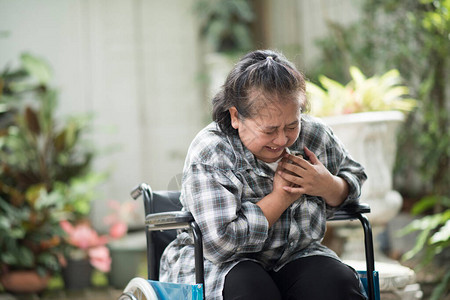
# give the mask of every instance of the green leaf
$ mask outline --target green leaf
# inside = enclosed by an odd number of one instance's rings
[[[37,115],[35,111],[30,107],[28,106],[25,111],[25,118],[27,126],[30,132],[31,132],[36,135],[38,135],[40,132],[40,127]]]
[[[248,28],[245,25],[241,24],[236,24],[236,25],[232,27],[232,32],[236,40],[237,46],[240,49],[250,49],[252,45]]]
[[[388,87],[392,87],[400,83],[401,79],[399,71],[396,69],[392,69],[382,75],[381,76],[379,79],[379,80],[384,86]]]
[[[436,243],[448,241],[450,238],[450,220],[448,220],[445,224],[445,225],[441,227],[438,231],[433,234],[430,239],[430,244],[436,244]]]
[[[329,78],[325,76],[321,75],[320,77],[319,75],[319,81],[325,89],[330,90],[340,90],[344,89],[344,86],[338,82]]]
[[[17,255],[20,265],[24,266],[25,267],[33,267],[34,263],[34,256],[31,250],[28,248],[24,246],[20,246],[18,250]]]
[[[431,236],[430,238],[430,233],[437,229],[441,225],[447,223],[450,218],[450,209],[442,213],[439,213],[434,215],[426,216],[420,219],[415,220],[398,232],[399,235],[403,235],[408,234],[415,231],[420,231],[413,249],[405,253],[402,258],[404,260],[410,259],[418,254],[422,249],[426,248],[428,255],[437,254],[440,250],[440,246],[443,246],[448,243],[449,238],[448,235],[448,228],[444,229],[441,235],[437,235],[435,243],[433,242]],[[428,248],[431,246],[433,248]]]
[[[29,54],[22,54],[21,59],[23,66],[26,70],[32,77],[36,78],[39,83],[45,85],[49,83],[51,78],[51,72],[50,68],[43,60],[39,59],[36,57]]]
[[[398,70],[393,69],[380,76],[375,76],[368,78],[356,67],[352,66],[349,71],[353,80],[348,82],[345,86],[323,75],[318,76],[318,80],[326,90],[321,94],[315,92],[312,106],[319,98],[322,105],[315,105],[323,110],[319,111],[312,111],[315,116],[322,116],[372,111],[394,110],[411,111],[416,105],[415,99],[405,99],[410,90],[405,86],[401,85],[401,78]]]
[[[60,265],[58,260],[57,260],[56,256],[51,253],[47,252],[43,253],[41,253],[37,258],[37,263],[46,267],[46,269],[57,271],[60,269]]]
[[[430,300],[437,300],[441,299],[441,297],[448,289],[448,288],[450,281],[450,270],[448,270],[445,275],[442,279],[440,283],[435,287],[430,297]]]
[[[234,0],[233,2],[235,6],[235,8],[234,12],[239,15],[240,19],[241,19],[246,22],[251,22],[254,18],[254,14],[251,7],[248,2],[249,1],[241,0]]]
[[[406,96],[407,96],[409,92],[409,89],[405,86],[395,86],[390,88],[389,88],[386,90],[384,95],[381,95],[384,97],[384,101],[388,102],[388,103],[393,101],[396,100],[402,100],[403,98],[401,97]]]
[[[6,112],[10,110],[8,105],[6,104],[4,104],[0,103],[0,113],[2,113]]]
[[[56,213],[58,210],[62,210],[64,203],[65,202],[63,196],[59,194],[56,192],[47,193],[47,189],[41,189],[40,192],[39,196],[36,202],[35,201],[35,206],[36,210],[41,211],[52,208]]]
[[[421,251],[426,243],[430,229],[426,229],[421,232],[420,233],[413,248],[402,256],[402,260],[408,260],[412,258]]]
[[[416,219],[399,231],[399,235],[405,235],[415,231],[423,231],[427,230],[429,231],[436,228],[440,223],[441,221],[442,215],[440,214],[435,214],[437,215],[432,215],[423,217],[419,219]]]
[[[365,82],[366,78],[362,72],[361,73],[360,69],[355,66],[351,66],[349,70],[350,73],[352,78],[355,82],[358,86],[359,85]]]
[[[436,204],[438,200],[438,196],[432,195],[434,196],[428,196],[423,198],[413,206],[411,212],[413,215],[417,215],[431,208]]]
[[[3,251],[0,255],[0,262],[2,262],[8,265],[15,265],[18,261],[17,257],[15,256],[13,251]]]
[[[215,20],[210,23],[208,30],[206,34],[206,38],[211,45],[212,45],[214,49],[218,50],[221,44],[222,39],[225,35],[225,33],[228,27],[222,22],[219,20]]]

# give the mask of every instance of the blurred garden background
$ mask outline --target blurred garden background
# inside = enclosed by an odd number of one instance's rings
[[[0,276],[15,270],[35,270],[45,282],[35,282],[38,291],[11,291],[0,285],[0,300],[27,297],[31,299],[64,299],[70,296],[97,299],[115,297],[126,279],[114,278],[113,269],[125,270],[118,257],[122,251],[129,261],[136,259],[137,269],[130,272],[145,276],[142,266],[145,238],[142,232],[144,220],[142,204],[132,202],[128,192],[139,183],[147,182],[156,190],[178,190],[186,150],[195,134],[210,121],[210,100],[235,61],[249,50],[267,48],[279,49],[303,71],[310,82],[311,99],[321,96],[311,112],[320,116],[375,111],[400,110],[405,118],[396,132],[391,185],[402,196],[397,213],[376,238],[383,254],[414,270],[425,299],[449,299],[450,263],[450,0],[169,0],[22,0],[18,1],[0,0]],[[69,289],[64,272],[72,261],[87,256],[91,263],[76,268],[95,268],[87,283],[95,288],[87,291],[74,286]],[[363,97],[342,110],[331,108],[324,99],[354,98]]]

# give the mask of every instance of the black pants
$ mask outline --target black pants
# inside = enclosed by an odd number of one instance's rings
[[[311,299],[318,300],[339,300],[366,299],[361,292],[359,280],[355,271],[348,266],[332,258],[321,256],[312,256],[296,260],[286,265],[277,272],[272,271],[268,272],[260,264],[250,261],[244,261],[235,266],[226,276],[223,291],[224,300],[240,300],[247,299],[252,300],[256,299],[261,300],[275,300],[279,299],[290,300],[300,299],[305,300]]]

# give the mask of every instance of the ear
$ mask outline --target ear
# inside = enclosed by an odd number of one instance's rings
[[[234,129],[238,129],[239,127],[239,118],[237,108],[233,106],[234,107],[229,108],[229,111],[231,120],[231,124]]]

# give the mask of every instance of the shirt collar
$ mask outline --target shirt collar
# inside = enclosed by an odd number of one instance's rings
[[[264,163],[259,161],[250,150],[245,147],[240,139],[237,135],[230,136],[230,140],[236,151],[239,155],[241,159],[238,160],[236,167],[248,170],[248,169],[252,169],[258,176],[268,177],[269,178],[273,178],[275,172],[271,168]]]

